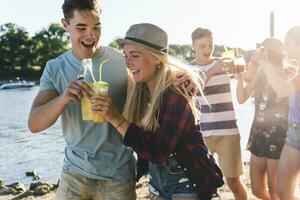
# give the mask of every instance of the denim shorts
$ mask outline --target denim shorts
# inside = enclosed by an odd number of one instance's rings
[[[197,199],[197,194],[193,189],[192,185],[189,180],[185,174],[183,169],[174,158],[173,156],[170,156],[166,163],[162,165],[158,165],[152,162],[149,162],[149,174],[150,178],[149,185],[149,190],[152,195],[157,196],[164,200],[170,200],[173,198],[193,198]]]
[[[289,124],[289,128],[287,133],[287,137],[285,141],[287,145],[291,146],[299,150],[300,150],[300,124],[296,123],[292,123],[294,124]]]
[[[64,167],[60,180],[58,189],[56,195],[56,200],[80,200],[84,199],[103,200],[136,200],[135,185],[135,181],[134,179],[118,181],[114,180],[102,180],[92,179],[81,175],[77,173],[66,167]]]

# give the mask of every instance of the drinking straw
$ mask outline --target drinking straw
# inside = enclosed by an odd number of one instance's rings
[[[105,60],[100,63],[99,70],[99,77],[101,83],[102,80],[102,70],[103,64],[109,61],[109,59],[107,59]]]

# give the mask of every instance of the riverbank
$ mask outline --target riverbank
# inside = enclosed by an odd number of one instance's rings
[[[136,188],[137,194],[137,200],[145,200],[149,199],[149,194],[147,185],[148,179],[148,177],[142,177],[142,178],[137,184]],[[241,177],[242,181],[246,187],[249,198],[249,200],[256,200],[259,198],[255,198],[252,194],[251,191],[251,187],[249,173],[249,165],[247,164],[245,165],[244,166],[244,175]],[[227,185],[224,185],[223,187],[219,189],[219,193],[221,197],[220,199],[225,200],[233,200],[234,198]],[[36,197],[32,196],[26,197],[22,199],[24,200],[54,200],[55,198],[55,191],[54,191],[45,195]],[[13,195],[8,195],[10,196],[0,196],[0,200],[8,200],[14,197]]]

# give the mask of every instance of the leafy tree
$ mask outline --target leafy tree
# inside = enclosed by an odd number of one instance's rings
[[[23,27],[19,27],[15,24],[11,23],[6,23],[8,24],[0,25],[0,61],[1,75],[5,77],[11,74],[16,73],[16,69],[20,72],[25,70],[26,71],[30,65],[30,60],[34,56],[31,51],[30,46],[32,45],[32,41],[27,31]]]
[[[121,49],[118,44],[114,41],[112,43],[111,41],[108,45],[108,46],[116,49],[121,50]]]
[[[19,27],[15,24],[11,23],[8,23],[0,26],[0,78],[11,79],[17,77],[36,79],[40,77],[42,70],[46,63],[49,59],[54,58],[58,56],[64,52],[69,49],[69,38],[62,27],[58,24],[51,24],[48,29],[44,29],[31,38],[28,33],[24,28]]]
[[[176,56],[178,58],[183,60],[190,61],[194,59],[194,53],[190,45],[185,45],[171,44],[170,43],[169,48],[170,55]]]
[[[49,25],[48,29],[44,29],[36,34],[32,39],[33,41],[33,50],[35,54],[36,57],[33,61],[33,66],[39,66],[43,68],[46,64],[47,61],[56,57],[63,53],[69,49],[69,37],[66,33],[62,26],[59,24],[54,24],[56,23]]]

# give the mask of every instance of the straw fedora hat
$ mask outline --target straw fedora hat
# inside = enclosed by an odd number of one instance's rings
[[[167,54],[168,50],[168,38],[167,34],[164,30],[157,26],[152,24],[146,23],[138,23],[140,24],[135,24],[131,26],[130,27],[126,33],[125,37],[116,40],[116,42],[121,48],[125,44],[126,44],[130,43],[139,45],[154,52],[163,54]]]

